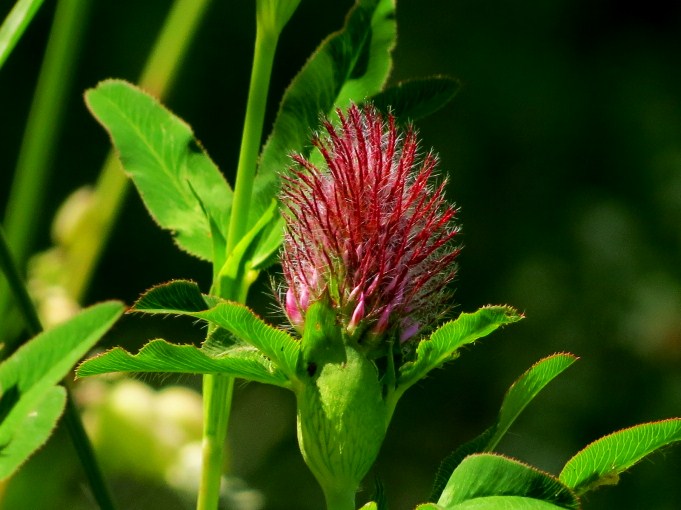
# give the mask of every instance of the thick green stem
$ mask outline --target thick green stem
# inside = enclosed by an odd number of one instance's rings
[[[355,510],[355,490],[327,490],[325,492],[326,510]]]
[[[231,401],[233,393],[234,378],[222,375],[205,375],[203,381],[203,395],[204,417],[202,453],[203,457],[201,479],[197,503],[197,510],[213,510],[218,508],[222,475],[223,470],[225,441],[231,406]]]
[[[81,419],[73,399],[72,393],[67,387],[67,404],[64,419],[73,444],[90,485],[94,497],[101,510],[114,510],[113,500],[96,457],[91,443],[86,433]],[[6,275],[20,311],[23,315],[29,332],[33,335],[37,335],[43,329],[37,313],[30,299],[28,292],[19,275],[16,265],[11,256],[4,234],[4,230],[0,226],[0,268]]]
[[[231,252],[247,231],[251,200],[258,155],[260,150],[270,77],[277,43],[277,38],[270,33],[258,27],[256,38],[253,64],[243,132],[235,184],[233,207],[229,227],[227,243],[227,254]]]
[[[269,84],[277,41],[277,36],[268,31],[263,30],[259,23],[257,30],[253,65],[235,185],[234,198],[227,239],[226,251],[228,256],[247,232],[251,199],[258,154],[260,149]],[[205,375],[203,380],[204,396],[204,434],[202,476],[196,510],[213,510],[218,507],[220,482],[222,473],[224,445],[233,390],[234,379],[225,376]],[[228,288],[222,288],[220,282],[215,281],[212,290],[224,298],[246,302],[247,286],[242,282],[236,282]]]

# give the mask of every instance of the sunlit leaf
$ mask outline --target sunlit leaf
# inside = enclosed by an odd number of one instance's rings
[[[87,308],[66,322],[36,336],[16,351],[13,355],[0,365],[0,389],[5,392],[14,387],[20,396],[35,386],[41,387],[45,390],[61,381],[73,367],[79,359],[83,357],[110,328],[123,312],[123,305],[118,302],[106,302]]]
[[[86,309],[64,323],[36,336],[16,351],[13,355],[0,365],[0,480],[10,476],[27,458],[49,438],[65,406],[65,391],[56,384],[64,378],[82,356],[104,335],[123,312],[123,304],[115,302],[107,302]]]
[[[493,426],[471,440],[461,445],[443,460],[437,470],[434,480],[429,501],[437,501],[442,494],[453,472],[468,455],[484,452],[495,432],[496,426]]]
[[[398,391],[402,392],[422,378],[433,369],[457,357],[460,348],[478,339],[488,335],[499,327],[519,320],[523,317],[513,308],[506,306],[490,306],[484,307],[473,313],[463,313],[455,320],[445,324],[432,333],[428,339],[420,342],[417,348],[415,361],[406,363],[401,367],[398,382]]]
[[[291,377],[294,376],[301,343],[285,331],[267,324],[247,307],[241,304],[222,300],[209,296],[202,295],[197,285],[193,282],[178,280],[154,287],[148,291],[135,303],[133,310],[146,313],[153,313],[187,315],[205,320],[225,330],[242,342],[256,349],[276,363],[284,373]],[[209,349],[210,355],[216,355],[219,342],[213,342]]]
[[[508,508],[503,505],[504,501],[491,499],[503,496],[519,498],[529,506],[514,508],[556,508],[576,510],[580,508],[579,501],[569,488],[565,486],[557,479],[532,467],[511,459],[495,454],[477,454],[466,457],[452,474],[437,504],[447,509],[478,508],[499,509]],[[532,500],[537,500],[552,506],[533,506]]]
[[[191,313],[192,316],[206,320],[228,331],[244,342],[256,348],[277,364],[282,371],[289,377],[294,377],[300,350],[300,343],[285,331],[274,327],[266,323],[245,306],[240,304],[229,302],[223,302],[204,312]]]
[[[219,170],[196,140],[190,126],[169,111],[154,98],[128,83],[120,80],[106,80],[86,92],[86,101],[93,114],[108,131],[119,154],[124,170],[131,177],[152,217],[164,228],[174,233],[177,244],[191,254],[206,260],[212,260],[213,253],[212,235],[209,218],[213,219],[216,225],[228,225],[232,199],[232,192]]]
[[[146,313],[175,314],[182,314],[207,310],[210,306],[206,299],[195,282],[184,280],[175,280],[170,282],[158,285],[148,290],[136,301],[131,310]]]
[[[603,485],[615,485],[619,480],[619,474],[630,468],[647,456],[668,445],[681,441],[681,418],[677,418],[655,422],[642,424],[618,431],[597,440],[586,447],[568,461],[560,474],[560,480],[580,495]]]
[[[49,439],[65,407],[66,401],[66,390],[60,386],[50,386],[46,389],[41,387],[35,387],[28,391],[16,404],[0,425],[0,480],[4,480],[10,476],[41,446]]]
[[[263,383],[284,387],[289,387],[287,376],[261,353],[252,348],[234,350],[230,351],[229,356],[213,357],[206,354],[200,349],[192,345],[177,345],[161,340],[153,340],[147,344],[136,354],[132,354],[119,347],[117,347],[83,362],[77,369],[77,376],[83,377],[113,372],[152,372],[202,374],[223,374]]]

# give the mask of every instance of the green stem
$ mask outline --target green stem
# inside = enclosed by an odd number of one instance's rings
[[[6,209],[4,222],[8,241],[15,259],[20,262],[26,260],[36,228],[36,211],[40,210],[48,187],[48,177],[65,105],[80,41],[90,4],[89,0],[61,0],[57,5],[47,46],[18,157],[17,165]],[[3,292],[0,283],[0,315],[6,312],[9,303],[7,294]]]
[[[29,331],[33,335],[38,334],[42,329],[39,317],[28,292],[20,276],[9,247],[4,230],[0,224],[0,267],[6,278],[11,292],[14,296],[20,311],[22,312]],[[2,358],[6,358],[12,353],[12,349],[3,348],[2,353]]]
[[[90,485],[93,495],[97,503],[102,510],[114,510],[115,508],[108,485],[107,485],[91,443],[84,428],[83,423],[73,398],[71,391],[67,387],[67,402],[64,420],[72,442],[79,458],[81,465]]]
[[[233,392],[234,378],[222,375],[205,375],[203,379],[203,396],[204,416],[203,439],[202,451],[203,459],[201,477],[197,502],[197,510],[213,510],[218,508],[222,475],[223,470],[224,448]]]
[[[254,57],[234,192],[234,198],[227,239],[226,254],[230,254],[248,230],[248,219],[258,155],[260,149],[269,84],[278,37],[263,29],[258,25],[256,36]],[[233,391],[234,379],[226,376],[205,375],[203,381],[204,395],[204,436],[202,473],[196,510],[214,510],[218,507],[220,483],[222,473],[224,446]],[[212,291],[227,299],[245,301],[247,292],[244,288],[243,282],[236,282],[228,288],[221,288],[220,281],[214,281]]]
[[[324,491],[327,510],[355,510],[355,490],[329,490]]]
[[[70,391],[67,387],[67,403],[64,419],[73,444],[90,485],[94,498],[102,510],[114,510],[115,507],[110,493],[77,409]],[[39,334],[43,329],[37,313],[32,303],[27,290],[23,283],[10,253],[3,229],[0,226],[0,267],[5,274],[15,297],[19,308],[25,319],[28,329],[33,336]]]
[[[227,243],[227,255],[231,252],[247,231],[251,200],[258,155],[260,150],[266,106],[272,67],[278,38],[269,31],[264,30],[259,26],[256,33],[254,57],[245,118],[236,177],[233,204],[229,227]]]

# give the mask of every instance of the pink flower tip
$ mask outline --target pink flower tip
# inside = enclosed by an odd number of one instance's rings
[[[416,135],[411,127],[402,132],[391,115],[384,117],[372,107],[351,105],[345,113],[337,111],[338,123],[324,122],[324,131],[315,136],[313,143],[322,155],[323,163],[317,166],[301,155],[294,156],[295,166],[284,180],[281,197],[286,225],[282,253],[283,274],[288,287],[284,308],[291,322],[298,328],[304,323],[305,312],[310,303],[323,299],[330,303],[346,333],[360,341],[363,332],[408,340],[433,325],[449,306],[450,295],[446,285],[455,277],[456,267],[454,261],[460,249],[452,242],[459,228],[453,223],[457,210],[444,197],[444,183],[432,183],[438,160],[433,153],[421,154]]]

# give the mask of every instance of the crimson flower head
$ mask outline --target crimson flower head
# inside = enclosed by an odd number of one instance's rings
[[[431,326],[448,309],[451,296],[446,287],[456,273],[454,260],[460,249],[452,242],[459,229],[453,222],[457,210],[445,200],[445,181],[436,186],[432,181],[438,158],[431,152],[421,157],[417,137],[413,129],[399,130],[392,115],[384,117],[372,107],[351,105],[346,113],[337,110],[339,123],[335,126],[328,120],[323,123],[325,132],[315,135],[312,141],[324,160],[318,165],[299,155],[293,157],[296,165],[285,179],[281,195],[286,225],[282,254],[283,273],[287,287],[283,305],[290,322],[301,332],[304,328],[306,312],[311,304],[322,300],[333,310],[339,327],[350,337],[360,341],[367,335],[374,340],[388,334],[405,341]]]

